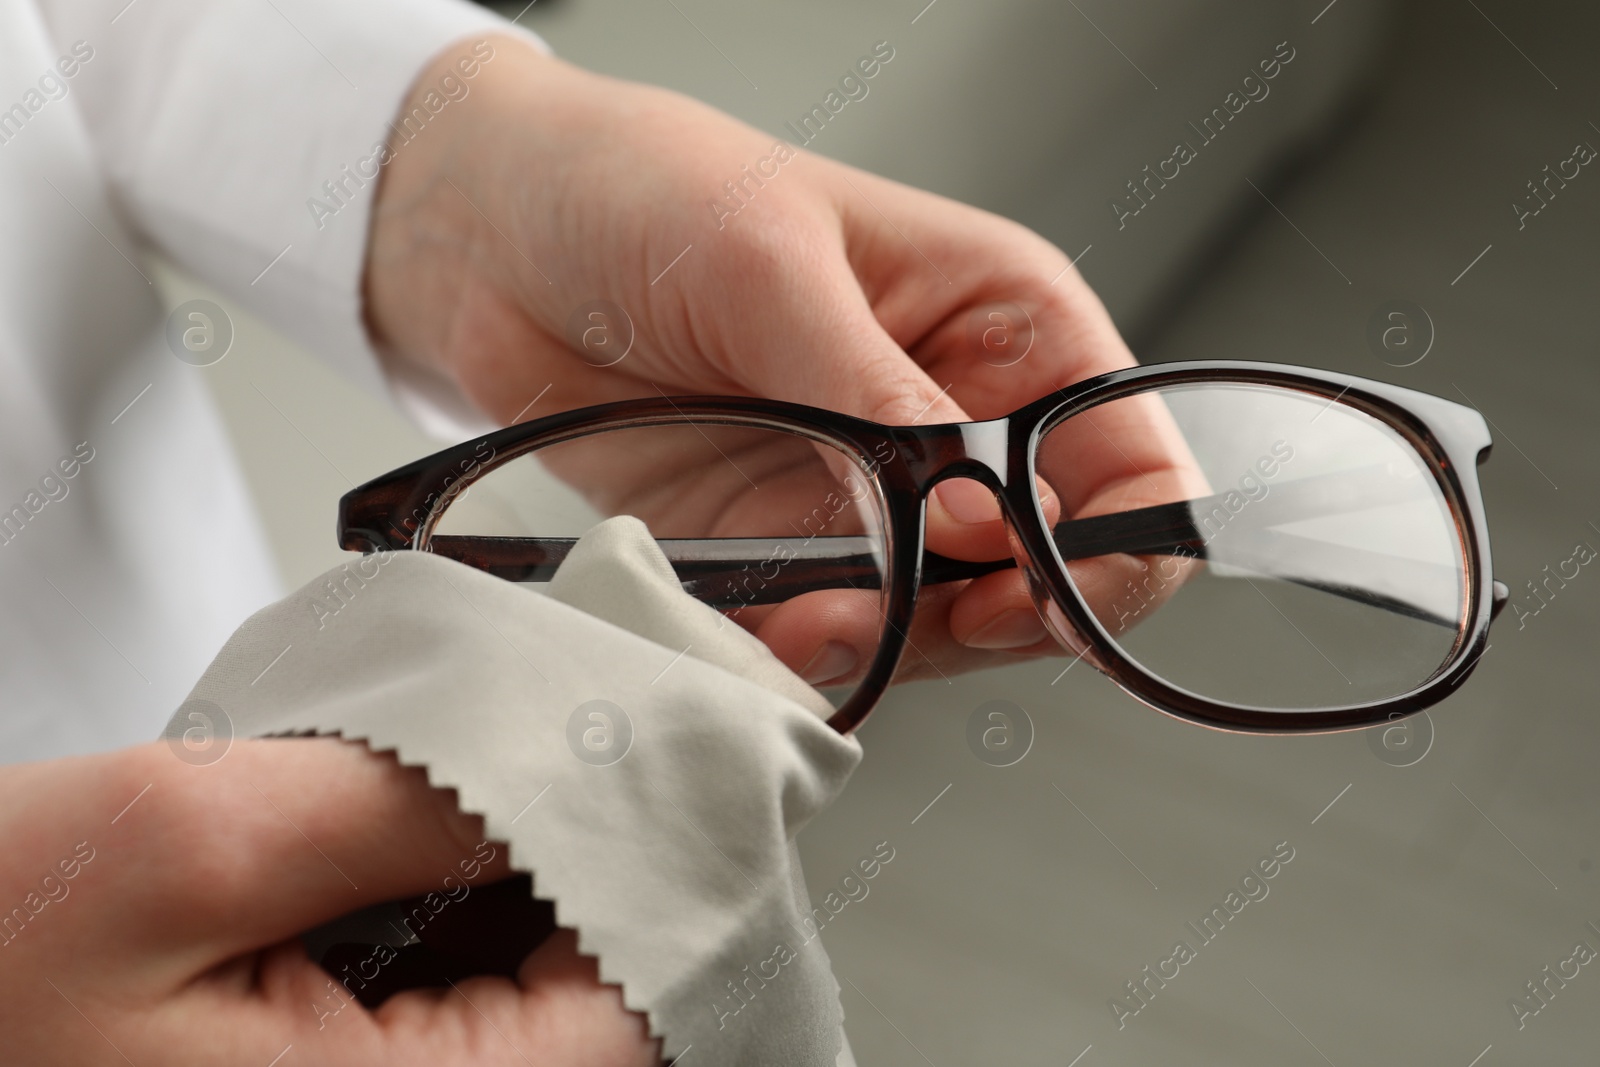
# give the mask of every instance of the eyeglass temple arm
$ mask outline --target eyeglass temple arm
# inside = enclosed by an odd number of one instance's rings
[[[715,606],[779,602],[808,591],[832,588],[877,588],[883,568],[874,552],[875,539],[862,535],[818,535],[800,538],[758,538],[658,539],[657,543],[688,591]],[[549,581],[576,543],[577,538],[437,535],[428,541],[428,550],[509,580],[526,582]],[[1082,529],[1083,524],[1103,525],[1101,519],[1122,519],[1139,513],[1127,513],[1061,523],[1055,529],[1058,543],[1075,550],[1067,559],[1085,558],[1117,552],[1168,553],[1178,551],[1183,542],[1142,529],[1123,531]],[[929,585],[973,578],[1016,566],[1012,559],[977,562],[957,560],[929,551],[923,555],[922,581]],[[1183,503],[1144,510],[1184,509]]]
[[[789,538],[661,538],[656,541],[687,590],[703,600],[720,606],[781,601],[808,591],[841,587],[875,588],[883,570],[874,553],[874,537],[817,533]],[[1122,552],[1180,554],[1190,547],[1203,557],[1204,539],[1190,520],[1190,502],[1181,502],[1059,523],[1052,532],[1065,560]],[[428,550],[509,580],[528,582],[548,581],[576,544],[577,538],[435,534],[428,542]],[[969,579],[1016,566],[1013,559],[977,562],[956,560],[930,551],[923,554],[922,582],[932,584]],[[747,595],[739,595],[742,587],[752,587]]]
[[[688,592],[717,607],[780,602],[809,591],[833,588],[878,588],[883,566],[874,553],[875,539],[858,535],[818,535],[804,538],[757,538],[659,539],[657,543]],[[1188,504],[1182,502],[1104,516],[1061,522],[1053,531],[1064,559],[1080,559],[1116,553],[1205,555],[1204,542],[1188,518]],[[576,543],[577,538],[438,535],[431,537],[428,550],[509,580],[527,582],[549,581]],[[936,584],[969,579],[1016,566],[1013,559],[977,562],[957,560],[929,551],[923,555],[922,582]]]
[[[1398,478],[1373,479],[1370,470],[1303,478],[1278,486],[1256,501],[1231,493],[1060,522],[1051,531],[1062,559],[1070,561],[1120,553],[1208,558],[1208,544],[1243,517],[1243,525],[1260,532],[1263,527],[1345,510],[1360,510],[1404,499],[1416,490]],[[872,537],[817,534],[809,537],[766,538],[661,539],[657,542],[687,591],[704,602],[722,609],[780,602],[806,592],[834,588],[878,588],[882,572]],[[433,552],[514,581],[548,581],[576,543],[576,538],[554,538],[435,535],[428,544]],[[974,578],[1016,566],[1012,559],[979,562],[961,561],[928,551],[923,558],[923,583],[937,584]],[[1370,591],[1315,580],[1300,580],[1302,584],[1414,616],[1418,609],[1402,601],[1385,602]],[[1229,509],[1230,497],[1241,503]]]

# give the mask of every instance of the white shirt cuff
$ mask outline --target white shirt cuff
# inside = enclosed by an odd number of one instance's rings
[[[376,148],[392,139],[391,126],[424,65],[451,46],[467,61],[453,81],[437,86],[438,115],[470,96],[475,75],[494,58],[488,35],[515,33],[548,52],[542,40],[482,8],[457,0],[278,0],[268,3],[224,4],[203,0],[137,0],[108,24],[103,2],[48,0],[40,6],[63,49],[81,38],[96,51],[71,85],[119,202],[135,228],[186,268],[209,281],[369,388],[385,390],[382,367],[362,320],[362,274],[377,173]],[[401,382],[402,399],[438,431],[470,417],[472,411],[447,383]]]

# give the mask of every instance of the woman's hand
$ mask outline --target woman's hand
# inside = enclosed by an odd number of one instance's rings
[[[452,380],[491,416],[507,421],[616,399],[687,393],[751,395],[800,402],[893,424],[954,422],[1001,416],[1068,383],[1134,363],[1103,308],[1061,251],[1019,224],[802,152],[677,94],[589,74],[509,38],[496,38],[467,95],[394,152],[381,183],[369,249],[367,292],[371,330],[395,357]],[[992,663],[997,649],[1026,654],[1054,651],[1018,572],[1012,569],[959,587],[928,591],[914,634],[916,653],[948,671]],[[928,546],[943,555],[969,560],[1008,559],[1011,550],[994,496],[972,481],[941,484],[928,511]],[[1149,434],[1133,428],[1103,469],[1080,472],[1089,483],[1144,478],[1185,462],[1157,406]],[[580,489],[653,522],[653,515],[628,501],[628,487],[642,485],[661,493],[673,481],[624,455],[614,465],[588,463]],[[604,300],[626,311],[635,335],[626,357],[606,367],[613,349],[582,358],[583,307]],[[443,53],[417,85],[434,86],[469,51],[466,45]],[[806,655],[779,653],[798,670]]]
[[[573,935],[561,931],[528,957],[516,980],[473,977],[448,990],[403,991],[369,1012],[308,958],[296,935],[368,904],[493,881],[508,874],[503,846],[482,845],[480,820],[458,814],[452,793],[428,787],[424,773],[340,740],[237,741],[222,761],[205,767],[188,766],[159,743],[99,756],[0,768],[0,1026],[7,1064],[90,1065],[401,1067],[461,1063],[520,1067],[528,1062],[628,1066],[660,1062],[642,1018],[624,1010],[618,989],[599,984],[594,961],[577,955]]]

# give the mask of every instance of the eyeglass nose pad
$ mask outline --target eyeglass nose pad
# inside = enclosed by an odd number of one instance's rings
[[[1491,622],[1496,619],[1509,601],[1510,594],[1509,587],[1501,581],[1495,579],[1492,584]]]
[[[1047,631],[1064,649],[1075,657],[1068,670],[1080,659],[1102,673],[1108,673],[1104,664],[1089,642],[1068,619],[1051,594],[1047,583],[1020,539],[1008,514],[1002,516],[1009,546],[1018,569],[1023,575],[1031,600]]]

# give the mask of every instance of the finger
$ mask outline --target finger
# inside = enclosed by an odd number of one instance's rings
[[[880,596],[874,592],[851,590],[827,590],[808,593],[791,599],[766,612],[753,630],[776,657],[808,683],[815,686],[851,684],[858,681],[865,673],[881,641],[885,623]]]
[[[988,282],[987,294],[921,337],[912,348],[912,356],[936,377],[953,382],[952,395],[977,418],[999,417],[1035,400],[1099,374],[1134,366],[1136,361],[1096,295],[1057,249],[1047,247],[1030,255],[1019,251],[1005,269]]]
[[[391,998],[370,1015],[374,1025],[392,1051],[402,1050],[424,1063],[456,1061],[465,1048],[482,1051],[471,1062],[493,1064],[590,1064],[596,1067],[641,1067],[659,1063],[659,1045],[649,1036],[646,1018],[625,1008],[619,986],[601,984],[595,959],[578,954],[576,932],[560,929],[526,959],[515,982],[500,978],[467,978],[443,989],[406,991]]]
[[[893,226],[883,219],[875,232],[852,231],[841,236],[838,245],[819,244],[802,255],[783,255],[760,239],[752,239],[731,254],[740,257],[730,266],[759,291],[777,294],[777,299],[762,303],[757,317],[734,309],[718,329],[725,351],[719,363],[749,391],[855,415],[888,425],[924,425],[970,421],[968,413],[950,396],[950,382],[937,382],[913,359],[880,320],[868,295],[876,280],[859,277],[852,262],[856,246],[894,238]],[[930,548],[957,558],[993,559],[1005,556],[1005,534],[994,495],[980,486],[949,483],[934,492],[928,512],[927,533]]]
[[[877,236],[854,261],[880,321],[937,382],[951,383],[951,396],[976,419],[998,417],[1068,384],[1136,362],[1105,309],[1066,254],[1022,226],[983,211],[885,180],[851,172],[848,193],[840,198],[851,228]],[[1001,347],[997,352],[990,343],[995,323],[1000,324]],[[880,234],[892,220],[891,235]]]
[[[1035,608],[1021,567],[1029,564],[1026,551],[1014,533],[1009,537],[1011,554],[1018,562],[1018,568],[993,573],[967,583],[951,606],[949,619],[951,638],[968,648],[1007,651],[1033,648],[1047,639],[1047,631]],[[1036,492],[1045,526],[1052,529],[1061,517],[1061,500],[1042,479],[1037,479]]]
[[[841,195],[849,235],[864,252],[851,258],[879,322],[935,383],[975,419],[996,418],[1084,378],[1135,364],[1100,301],[1060,250],[1024,228],[984,212],[866,175],[846,176],[848,192]],[[946,482],[935,494],[930,511],[930,540],[938,551],[963,559],[1001,559],[992,496],[973,483]],[[986,347],[992,331],[986,327],[998,315],[1005,325],[1006,359],[996,361]]]
[[[227,959],[279,941],[369,904],[492,880],[508,872],[503,848],[481,842],[481,819],[459,813],[453,792],[430,787],[423,769],[402,767],[391,755],[374,755],[364,745],[331,739],[237,740],[222,761],[198,768],[175,759],[165,745],[142,746],[106,768],[115,785],[102,802],[149,787],[107,838],[105,869],[119,870],[118,897],[94,915],[106,954],[145,961],[151,986],[183,982]]]
[[[763,295],[763,299],[719,308],[708,357],[753,394],[779,398],[895,425],[930,424],[967,420],[967,414],[912,360],[879,321],[851,261],[855,243],[875,236],[838,232],[837,220],[801,219],[785,226],[749,227],[715,259],[695,265],[705,284]]]
[[[1044,624],[1034,606],[1023,576],[1018,570],[1006,570],[983,576],[968,583],[951,607],[949,619],[950,633],[954,639],[969,648],[991,650],[1016,650],[1030,648],[1046,640],[1048,636]]]
[[[874,251],[856,264],[858,272],[892,279],[873,299],[876,315],[934,381],[946,384],[950,396],[975,418],[996,418],[1085,378],[1135,364],[1102,304],[1059,249],[1021,227],[989,214],[865,175],[850,183],[855,228],[881,228],[893,213],[896,239],[867,243]],[[998,558],[973,554],[957,532],[961,520],[993,521],[990,503],[976,485],[951,482],[935,496],[953,522],[946,527],[948,549],[939,549],[960,558]],[[1167,439],[1147,426],[1132,426],[1102,445],[1101,452],[1125,451],[1141,459],[1160,451]],[[1004,323],[1006,359],[995,360],[987,349],[991,319]],[[946,281],[944,285],[916,284],[932,268]],[[1082,463],[1083,479],[1097,478],[1101,464]],[[992,551],[992,535],[980,539]]]
[[[553,1043],[586,1050],[596,1064],[650,1064],[659,1063],[659,1043],[650,1038],[646,1016],[626,1009],[619,986],[602,984],[596,959],[579,954],[577,932],[561,928],[529,955],[516,976],[524,1006],[541,1010],[545,1018],[542,1029]]]
[[[408,990],[390,997],[375,1009],[365,1008],[348,990],[311,962],[297,940],[269,948],[254,967],[255,985],[245,992],[206,979],[190,985],[169,1008],[164,1018],[187,1037],[198,1033],[212,1055],[196,1062],[264,1062],[291,1044],[298,1063],[344,1067],[394,1067],[398,1064],[456,1063],[470,1053],[471,1063],[494,1067],[534,1063],[581,1063],[604,1067],[638,1067],[659,1063],[659,1044],[650,1037],[646,1018],[625,1008],[619,987],[601,984],[595,960],[577,954],[575,933],[561,929],[526,959],[515,981],[497,977],[464,978],[436,988]]]

